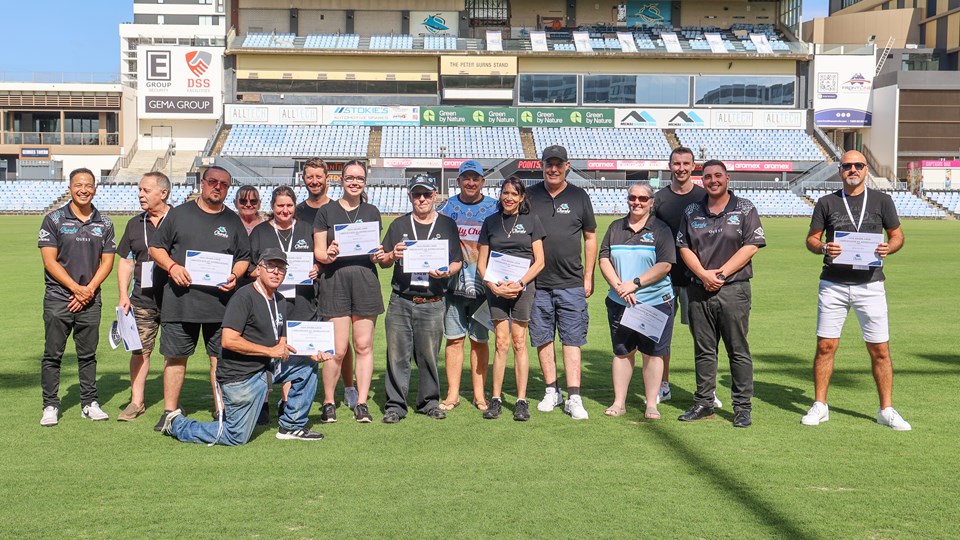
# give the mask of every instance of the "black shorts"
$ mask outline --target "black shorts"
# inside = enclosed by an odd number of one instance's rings
[[[375,272],[368,268],[354,266],[344,267],[332,272],[325,272],[318,277],[320,294],[318,299],[319,317],[328,320],[333,318],[349,316],[374,317],[384,312],[384,307],[379,280]]]
[[[618,356],[626,356],[638,350],[643,354],[661,357],[670,354],[670,348],[672,340],[675,312],[671,302],[660,304],[653,307],[668,315],[668,319],[659,342],[656,342],[644,335],[619,324],[626,307],[614,301],[607,297],[605,301],[607,309],[613,353]]]
[[[160,347],[160,353],[166,357],[179,358],[187,358],[193,355],[202,330],[207,355],[213,357],[219,357],[221,352],[221,323],[217,322],[198,323],[190,322],[161,322]]]
[[[535,294],[535,289],[533,285],[528,285],[517,299],[511,300],[497,296],[488,289],[486,295],[491,317],[491,321],[497,321],[510,320],[520,322],[529,322],[531,317]]]

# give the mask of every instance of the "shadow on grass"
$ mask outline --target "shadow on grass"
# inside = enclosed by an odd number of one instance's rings
[[[960,370],[960,355],[920,353],[916,355],[919,357],[933,362],[947,364],[952,366],[959,370]],[[895,366],[895,371],[897,371]]]

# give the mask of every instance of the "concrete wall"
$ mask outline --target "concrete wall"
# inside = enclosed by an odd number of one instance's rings
[[[888,167],[895,170],[897,158],[898,119],[899,115],[898,104],[899,88],[895,86],[882,87],[873,91],[873,124],[871,128],[862,130],[862,141],[870,150],[879,165]]]
[[[712,26],[727,28],[736,23],[773,24],[777,22],[776,2],[748,2],[744,0],[686,0],[681,4],[680,13],[680,26]],[[707,18],[707,16],[714,16],[717,18]],[[678,26],[675,21],[674,26]]]
[[[895,38],[894,47],[901,48],[908,44],[923,45],[923,39],[919,32],[919,24],[922,9],[898,9],[894,10],[861,12],[816,19],[810,23],[805,23],[803,32],[805,41],[821,44],[865,44],[871,36],[876,36],[877,47],[883,49],[890,37]]]
[[[177,151],[194,152],[202,151],[208,140],[213,134],[216,124],[216,120],[181,120],[159,119],[142,119],[139,123],[139,150],[165,150],[169,142],[168,134],[172,132],[173,137],[176,141]]]
[[[298,17],[300,35],[308,35],[312,33],[346,33],[346,11],[338,10],[300,10]]]
[[[556,17],[566,18],[567,1],[559,0],[545,0],[541,1],[525,0],[511,2],[511,25],[516,27],[522,26],[531,29],[536,29],[537,19],[538,16],[551,18]]]

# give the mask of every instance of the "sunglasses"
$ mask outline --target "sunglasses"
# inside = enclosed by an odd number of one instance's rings
[[[844,163],[840,164],[840,168],[844,171],[848,171],[855,167],[857,171],[862,171],[866,167],[866,163],[855,162],[857,163]]]
[[[640,201],[638,202],[644,203],[648,202],[652,199],[651,198],[650,196],[640,195],[641,196],[633,195],[628,195],[628,201],[631,202]]]
[[[203,181],[209,185],[212,186],[216,186],[218,185],[222,187],[229,187],[231,182],[227,181],[219,181],[215,179],[204,179]]]
[[[412,199],[416,200],[421,198],[425,199],[429,199],[433,196],[434,192],[430,191],[425,192],[412,192],[410,195]]]
[[[255,198],[239,198],[239,203],[242,205],[255,205],[259,203],[259,199]]]

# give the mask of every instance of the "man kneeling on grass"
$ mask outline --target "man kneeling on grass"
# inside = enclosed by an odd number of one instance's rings
[[[269,248],[264,251],[259,262],[259,274],[256,281],[238,290],[227,304],[222,326],[222,351],[217,366],[217,381],[223,403],[216,404],[226,412],[220,422],[201,422],[185,418],[179,408],[166,416],[162,432],[184,442],[215,444],[232,446],[245,444],[250,439],[269,387],[267,369],[272,369],[276,384],[292,383],[286,405],[279,419],[277,439],[321,440],[323,435],[306,428],[308,412],[315,396],[317,385],[317,362],[329,359],[327,354],[319,357],[290,356],[297,351],[286,343],[285,311],[287,304],[276,291],[284,279],[287,268],[286,254],[281,249]]]

